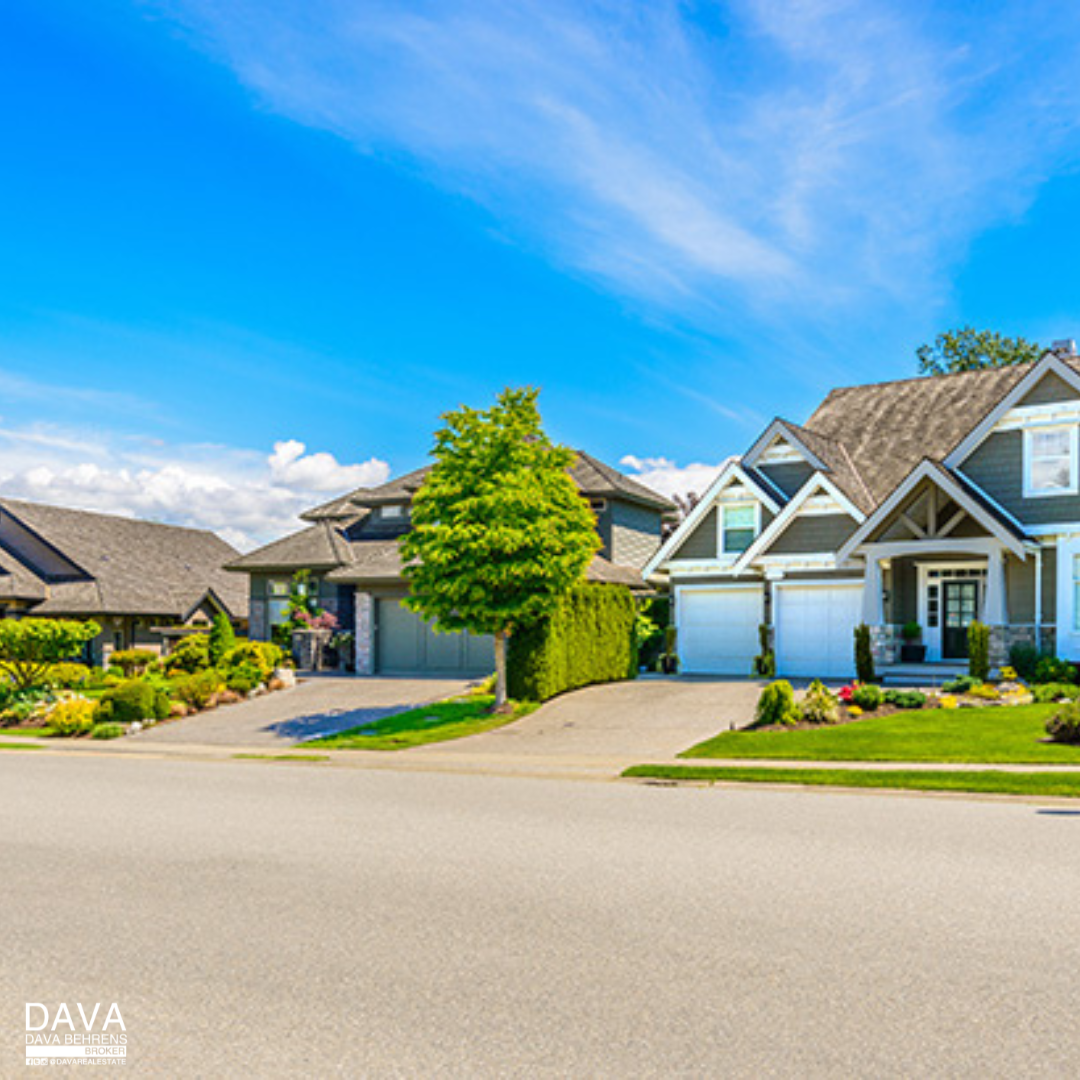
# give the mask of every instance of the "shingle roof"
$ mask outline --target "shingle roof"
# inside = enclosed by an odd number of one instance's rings
[[[303,520],[309,521],[356,516],[358,507],[368,507],[392,503],[408,502],[421,485],[432,467],[429,465],[398,477],[376,487],[360,488],[300,515]]]
[[[280,539],[229,562],[226,567],[229,571],[247,571],[317,569],[336,566],[348,559],[349,544],[341,534],[341,528],[357,519],[355,507],[351,519],[333,520],[329,518],[321,519],[309,527]]]
[[[47,598],[33,609],[35,614],[146,614],[181,617],[211,588],[233,616],[242,617],[247,613],[248,583],[244,578],[224,572],[224,564],[236,555],[235,550],[213,532],[9,499],[0,499],[0,513],[7,513],[59,551],[87,575],[83,580],[48,583]]]
[[[38,601],[44,599],[47,594],[46,582],[40,577],[13,552],[0,548],[0,598],[14,600]]]

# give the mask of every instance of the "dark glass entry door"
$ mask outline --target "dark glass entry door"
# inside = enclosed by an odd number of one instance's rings
[[[943,588],[944,610],[944,623],[942,649],[943,659],[963,659],[968,657],[968,627],[977,620],[979,584],[976,580],[944,581]]]

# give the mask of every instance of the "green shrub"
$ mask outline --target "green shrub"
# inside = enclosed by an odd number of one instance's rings
[[[873,683],[876,677],[873,658],[871,640],[871,632],[868,625],[861,623],[854,630],[856,676],[858,681],[864,683]]]
[[[771,679],[775,677],[776,668],[775,659],[775,654],[771,646],[771,632],[768,624],[763,623],[758,626],[759,648],[759,653],[754,657],[752,673],[758,678]]]
[[[46,717],[47,726],[58,735],[69,736],[84,734],[91,731],[95,722],[95,702],[83,699],[72,699],[59,702],[49,712]]]
[[[1040,651],[1033,645],[1022,643],[1016,643],[1010,648],[1009,657],[1010,666],[1013,667],[1020,679],[1029,681],[1033,678],[1041,656]]]
[[[98,723],[128,723],[150,719],[166,719],[169,714],[169,698],[165,692],[147,680],[134,679],[123,683],[105,692],[98,705],[96,719]]]
[[[619,585],[582,584],[573,588],[561,599],[550,617],[511,635],[508,652],[508,688],[510,697],[517,700],[543,701],[563,692],[596,683],[608,682],[636,677],[638,664],[634,641],[635,604],[629,589]]]
[[[1056,683],[1076,683],[1076,670],[1072,664],[1052,656],[1044,656],[1038,662],[1033,676],[1032,681],[1039,684]]]
[[[208,646],[209,661],[212,666],[218,665],[226,653],[236,646],[236,637],[231,621],[224,613],[219,612],[213,617],[212,627],[209,635]]]
[[[1001,699],[1001,692],[991,683],[977,683],[968,690],[967,694],[978,699],[990,701],[995,701]]]
[[[222,677],[215,669],[209,669],[192,674],[178,677],[172,681],[172,696],[191,709],[196,711],[204,709],[209,705],[222,684]]]
[[[49,703],[55,699],[55,695],[48,690],[37,688],[12,689],[10,693],[5,694],[5,699],[0,715],[6,721],[18,723],[24,722],[43,712]]]
[[[280,648],[270,642],[253,642],[249,641],[234,646],[223,657],[220,666],[221,672],[227,676],[238,669],[255,668],[258,673],[257,684],[265,682],[282,661],[282,654]]]
[[[880,686],[870,683],[857,686],[852,693],[852,703],[865,711],[875,711],[884,701],[884,693]]]
[[[664,629],[670,622],[670,601],[667,596],[635,600],[639,614],[636,632],[639,666],[645,670],[654,670],[664,649]],[[646,628],[641,616],[648,618],[655,628],[655,632],[643,637],[643,630]]]
[[[1074,701],[1064,705],[1047,721],[1046,730],[1051,739],[1057,742],[1076,744],[1080,742],[1080,703]]]
[[[249,693],[263,682],[261,670],[256,665],[249,662],[242,662],[228,672],[226,678],[226,687],[236,693],[245,695]]]
[[[839,701],[836,695],[829,691],[820,680],[815,680],[810,686],[799,707],[799,713],[803,722],[814,724],[833,724],[839,721]]]
[[[781,680],[770,684],[763,689],[758,701],[755,714],[754,727],[762,727],[779,725],[792,726],[799,722],[800,712],[795,700],[794,692],[790,682]]]
[[[203,633],[195,633],[182,638],[173,648],[166,658],[167,668],[171,671],[181,671],[191,674],[210,667],[209,636]]]
[[[979,685],[979,681],[970,676],[960,676],[955,679],[944,683],[941,688],[943,692],[951,694],[965,694],[972,690],[975,686]]]
[[[910,642],[917,641],[922,636],[922,629],[920,625],[917,621],[911,621],[904,623],[901,629],[901,636],[904,641]]]
[[[969,625],[968,629],[969,675],[979,682],[984,682],[989,678],[990,664],[989,658],[990,640],[990,628],[977,620]]]
[[[1032,690],[1035,701],[1039,703],[1047,703],[1064,700],[1076,700],[1080,695],[1080,687],[1070,683],[1048,683],[1034,686]]]
[[[130,649],[113,651],[109,657],[110,666],[119,668],[123,674],[125,678],[132,678],[142,674],[150,664],[157,660],[158,655],[154,650],[134,648]]]
[[[42,685],[57,689],[77,689],[89,686],[93,676],[92,669],[84,664],[72,662],[64,662],[51,665],[42,681]]]
[[[884,702],[900,709],[920,709],[924,707],[927,699],[926,695],[918,691],[912,690],[887,690],[884,694]]]
[[[291,655],[292,643],[292,631],[289,623],[280,623],[274,625],[271,629],[271,642],[279,647],[283,652],[287,656]]]
[[[95,724],[90,736],[95,739],[111,739],[123,736],[127,730],[122,724],[111,722]]]

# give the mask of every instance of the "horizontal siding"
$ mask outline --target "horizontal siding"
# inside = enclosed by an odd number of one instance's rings
[[[693,560],[716,559],[718,551],[718,512],[714,506],[677,549],[673,558],[683,560]]]
[[[1009,555],[1006,564],[1006,579],[1008,614],[1009,622],[1015,624],[1033,624],[1035,620],[1035,585],[1036,559],[1031,556],[1023,561]],[[1042,624],[1054,624],[1056,616],[1057,548],[1044,548],[1042,560]]]
[[[766,554],[791,554],[833,552],[839,549],[857,528],[857,523],[847,514],[830,514],[826,515],[808,515],[795,517],[768,548]]]
[[[1027,499],[1023,498],[1023,437],[1020,431],[992,433],[961,466],[961,471],[1022,522],[1031,525],[1050,525],[1058,523],[1080,521],[1080,496],[1062,496]]]
[[[1080,394],[1054,372],[1048,372],[1018,404],[1020,407],[1071,401],[1080,398]]]
[[[756,465],[757,470],[767,477],[771,482],[789,497],[798,492],[815,470],[806,462],[790,462],[771,465]]]

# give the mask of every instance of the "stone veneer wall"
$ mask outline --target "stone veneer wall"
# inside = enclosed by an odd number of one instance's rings
[[[1021,644],[1036,646],[1043,652],[1052,655],[1056,653],[1056,630],[1052,627],[1041,627],[1037,633],[1036,626],[1032,625],[1015,625],[990,628],[990,666],[997,667],[1008,664],[1010,650],[1014,645]]]
[[[356,674],[369,676],[375,673],[374,638],[374,599],[370,593],[362,592],[358,590],[355,595],[355,664]]]
[[[876,626],[871,626],[871,646],[873,659],[875,667],[881,667],[897,663],[900,655],[900,647],[902,643],[901,626],[892,624],[887,624]]]

